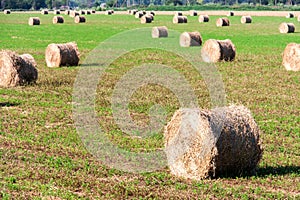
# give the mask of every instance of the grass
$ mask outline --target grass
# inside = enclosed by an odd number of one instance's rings
[[[156,16],[153,24],[142,25],[132,16],[113,16],[95,15],[87,16],[87,24],[74,24],[72,19],[66,16],[64,25],[52,25],[52,15],[33,14],[41,18],[41,26],[31,27],[26,24],[30,14],[16,14],[6,15],[0,14],[0,49],[10,49],[21,53],[32,53],[38,64],[39,78],[36,84],[13,88],[0,88],[0,198],[5,199],[37,199],[54,196],[66,199],[90,198],[111,199],[202,199],[206,198],[265,199],[299,199],[300,177],[300,109],[300,73],[286,71],[281,64],[283,51],[286,45],[291,42],[300,43],[300,27],[296,19],[289,19],[278,17],[253,17],[253,24],[240,24],[239,17],[230,17],[231,26],[220,28],[215,26],[216,16],[211,16],[209,23],[201,24],[197,22],[197,17],[189,17],[189,23],[180,25],[172,24],[172,16]],[[236,46],[237,56],[234,62],[216,64],[222,76],[225,87],[228,103],[242,104],[250,109],[262,132],[264,155],[256,175],[252,176],[231,178],[227,177],[209,180],[196,181],[186,180],[172,176],[167,168],[152,172],[138,174],[125,172],[108,167],[91,155],[86,149],[76,131],[72,117],[72,100],[73,86],[79,67],[52,69],[45,67],[44,52],[49,43],[77,42],[81,55],[81,63],[89,52],[101,42],[122,31],[156,25],[164,25],[179,32],[199,30],[204,41],[210,38],[223,39],[230,38]],[[163,138],[160,132],[151,137],[144,139],[133,138],[121,131],[112,118],[111,97],[114,87],[121,77],[135,66],[145,63],[157,63],[171,66],[184,75],[194,90],[200,106],[204,108],[211,108],[209,95],[204,81],[191,65],[186,64],[185,60],[171,53],[153,49],[147,49],[126,54],[114,61],[103,75],[97,87],[96,108],[99,124],[112,141],[120,147],[136,152],[154,150],[163,146]],[[166,88],[156,85],[148,85],[139,88],[132,96],[129,106],[130,112],[137,124],[145,125],[149,122],[148,111],[156,102],[163,106],[167,112],[167,121],[179,106],[176,96]],[[296,34],[279,34],[278,27],[281,22],[294,22],[296,27]]]

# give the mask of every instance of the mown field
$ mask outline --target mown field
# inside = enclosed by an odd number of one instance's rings
[[[13,88],[0,88],[0,199],[39,199],[55,197],[63,199],[216,199],[300,199],[300,73],[286,71],[282,65],[282,54],[286,45],[291,42],[300,43],[300,24],[295,19],[288,19],[281,17],[253,17],[253,24],[241,24],[238,16],[230,17],[231,27],[216,27],[215,22],[218,16],[210,16],[210,23],[200,24],[197,17],[188,17],[188,24],[172,24],[172,16],[155,16],[155,21],[151,24],[142,24],[131,15],[94,15],[86,16],[87,24],[75,24],[72,18],[65,16],[65,24],[52,24],[52,14],[43,16],[39,14],[16,14],[6,15],[0,14],[0,49],[9,49],[20,53],[31,53],[38,63],[39,78],[36,84]],[[242,104],[249,108],[260,128],[264,151],[263,157],[255,176],[226,177],[197,181],[187,180],[172,176],[167,167],[154,172],[138,173],[130,173],[111,168],[97,159],[87,151],[76,131],[72,115],[72,101],[73,87],[79,67],[47,68],[45,61],[45,50],[48,44],[75,41],[78,45],[82,63],[91,51],[103,41],[123,31],[138,28],[164,25],[179,32],[188,31],[200,31],[204,41],[211,38],[218,39],[231,39],[238,51],[235,61],[228,63],[218,63],[217,67],[222,76],[226,94],[227,104]],[[100,125],[112,142],[120,147],[133,151],[152,151],[163,147],[163,138],[162,131],[146,139],[133,138],[121,131],[114,121],[110,102],[114,87],[123,75],[134,67],[146,63],[156,63],[171,66],[182,74],[190,83],[198,99],[200,107],[209,109],[211,105],[208,90],[201,76],[185,59],[166,51],[154,49],[146,49],[125,54],[114,61],[104,73],[98,85],[95,107]],[[174,94],[164,87],[151,84],[140,88],[133,94],[129,106],[131,115],[138,124],[145,125],[149,122],[148,111],[153,104],[161,104],[167,111],[167,121],[180,106]],[[294,22],[297,31],[292,34],[280,34],[278,29],[280,22]],[[38,16],[41,20],[41,26],[32,27],[27,24],[29,16]]]

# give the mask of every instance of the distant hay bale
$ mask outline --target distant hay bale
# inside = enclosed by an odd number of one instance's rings
[[[153,27],[152,30],[152,38],[168,37],[168,28],[165,26],[161,26],[159,27]]]
[[[67,15],[71,14],[70,13],[70,10],[65,10],[64,14]]]
[[[234,16],[234,12],[233,11],[229,11],[231,12],[228,12],[227,16]]]
[[[18,54],[12,51],[8,51],[2,50],[4,51],[0,51],[0,86],[7,87],[13,87],[30,83],[34,83],[37,80],[38,76],[37,65],[33,57],[29,54],[18,55]]]
[[[11,10],[5,9],[4,12],[4,14],[11,14]]]
[[[201,46],[202,42],[202,38],[199,32],[185,32],[180,35],[180,46],[183,47],[197,46]]]
[[[86,18],[83,16],[77,15],[74,20],[75,23],[85,23],[86,22]]]
[[[135,13],[135,18],[137,18],[137,19],[142,17],[144,15],[143,12],[140,11]]]
[[[153,16],[147,15],[143,15],[140,19],[141,23],[143,24],[147,23],[151,23],[153,18]]]
[[[252,19],[251,16],[242,16],[241,19],[241,23],[243,24],[248,23],[252,23]]]
[[[28,23],[28,24],[32,26],[35,25],[40,25],[40,19],[37,17],[30,17]]]
[[[134,15],[138,12],[136,9],[132,9],[134,10],[129,10],[129,14]]]
[[[183,13],[180,11],[176,12],[175,11],[175,16],[183,16]]]
[[[91,15],[92,11],[88,10],[86,11],[86,15]]]
[[[52,21],[54,25],[55,24],[60,23],[64,23],[64,19],[63,16],[54,16]]]
[[[97,12],[94,10],[91,11],[93,15],[94,14]]]
[[[173,18],[173,23],[176,23],[174,24],[179,23],[187,23],[187,17],[185,16],[181,16],[175,15]]]
[[[154,11],[151,11],[148,13],[154,16],[156,15]]]
[[[294,13],[289,12],[286,16],[286,18],[294,18]]]
[[[52,67],[71,66],[78,66],[79,60],[79,53],[78,48],[76,43],[72,42],[68,43],[62,44],[49,44],[46,49],[45,56],[46,62],[48,67]]]
[[[295,25],[292,23],[281,23],[279,27],[280,34],[281,33],[294,33],[295,31]]]
[[[198,15],[197,11],[193,10],[191,10],[189,12],[191,17],[192,16],[197,16]]]
[[[49,13],[48,10],[42,10],[41,13],[43,15],[47,15]]]
[[[74,17],[79,16],[79,12],[75,11],[70,11],[70,12],[69,16],[73,18],[76,18]]]
[[[107,10],[105,13],[105,15],[112,15],[114,13],[113,10]]]
[[[80,10],[79,13],[81,15],[85,15],[87,13],[83,10]]]
[[[228,18],[218,18],[216,21],[216,26],[218,27],[225,26],[229,26],[230,24],[230,22]]]
[[[300,71],[300,44],[292,43],[291,43],[286,46],[286,47],[283,54],[283,61],[282,63],[286,70],[296,71]]]
[[[239,176],[242,174],[250,174],[254,173],[262,157],[263,150],[260,137],[260,130],[252,116],[250,111],[245,107],[232,105],[227,107],[218,108],[213,110],[189,109],[189,108],[177,110],[170,121],[165,128],[164,133],[164,138],[165,150],[168,160],[168,164],[172,174],[181,177],[197,180],[210,177],[231,176]]]
[[[60,14],[60,10],[54,10],[54,14],[59,15]]]
[[[207,15],[200,15],[198,19],[198,20],[200,23],[205,22],[209,22],[209,16]]]
[[[235,59],[236,51],[235,47],[231,40],[227,39],[226,40],[222,40],[208,39],[204,44],[201,50],[201,54],[203,59],[207,62],[229,61],[233,61]]]

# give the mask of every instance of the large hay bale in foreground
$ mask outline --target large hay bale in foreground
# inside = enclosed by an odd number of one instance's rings
[[[244,174],[249,174],[254,172],[262,156],[262,148],[259,133],[259,129],[249,110],[243,106],[237,106],[234,105],[212,110],[188,109],[181,109],[175,112],[171,120],[167,125],[164,132],[165,144],[165,148],[171,173],[177,176],[187,178],[198,180],[209,177],[228,176],[226,175],[237,176]]]
[[[242,16],[241,19],[241,23],[243,24],[248,23],[252,23],[252,17],[250,16]]]
[[[295,25],[292,23],[281,23],[279,27],[280,34],[281,33],[294,33],[295,31]]]
[[[54,25],[55,24],[60,23],[64,23],[64,19],[63,16],[54,16],[52,21]]]
[[[202,38],[199,32],[185,32],[180,35],[180,46],[184,47],[197,46],[201,46],[202,42]]]
[[[294,18],[294,13],[289,12],[286,16],[286,18]]]
[[[229,26],[230,24],[230,22],[228,18],[218,18],[216,21],[216,26],[218,27],[225,26]]]
[[[147,15],[145,15],[141,17],[140,20],[142,24],[149,23],[151,23],[153,19],[153,16]]]
[[[201,50],[201,54],[203,59],[207,62],[229,61],[233,61],[235,57],[236,53],[236,50],[234,45],[231,40],[227,39],[226,40],[222,40],[208,39],[204,44]]]
[[[286,70],[296,71],[300,71],[300,44],[292,43],[291,43],[286,46],[286,47],[283,54],[283,61],[282,63]]]
[[[75,17],[74,22],[77,23],[85,23],[86,22],[86,18],[83,16],[78,15],[76,16]]]
[[[28,24],[32,26],[35,25],[40,25],[40,21],[39,17],[30,17],[28,23]]]
[[[20,56],[16,53],[12,51],[0,51],[0,86],[8,87],[12,87],[16,86],[23,85],[34,82],[37,80],[38,76],[38,72],[36,68],[37,65],[33,57],[29,54],[20,55]]]
[[[11,14],[11,10],[5,9],[4,12],[4,14]]]
[[[152,30],[152,38],[168,37],[168,28],[165,26],[161,26],[159,27],[153,27]]]
[[[47,15],[49,13],[48,10],[42,10],[41,13],[43,15]]]
[[[200,15],[198,19],[198,20],[200,23],[205,22],[209,22],[209,16],[207,15]]]
[[[78,48],[76,43],[72,42],[68,43],[62,44],[49,44],[47,48],[46,49],[45,56],[46,62],[48,67],[52,67],[71,66],[77,66],[79,62],[79,53]]]
[[[179,16],[175,15],[173,18],[173,22],[174,24],[179,23],[187,23],[187,17],[185,16]]]
[[[191,10],[189,12],[191,17],[192,16],[197,16],[198,15],[197,11],[193,10]]]

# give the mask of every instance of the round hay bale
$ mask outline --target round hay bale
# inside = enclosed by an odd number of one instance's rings
[[[148,13],[152,15],[155,16],[155,12],[154,11],[151,11]]]
[[[38,77],[38,72],[36,68],[37,65],[33,57],[29,54],[25,54],[20,56],[16,53],[12,51],[0,51],[0,86],[9,87],[13,87],[26,84],[31,83],[36,81]]]
[[[86,15],[91,15],[92,12],[89,10],[87,10],[86,13]]]
[[[131,10],[131,15],[137,15],[135,14],[139,11],[135,9],[133,10]]]
[[[225,26],[229,26],[230,24],[230,22],[228,18],[218,18],[216,22],[216,26],[218,27]]]
[[[81,15],[85,15],[87,13],[83,10],[80,10],[79,13]]]
[[[194,10],[190,10],[189,12],[190,16],[197,16],[198,15],[197,11]]]
[[[153,27],[152,30],[152,38],[168,37],[168,28],[165,26],[161,26],[159,27]]]
[[[46,49],[45,56],[46,62],[48,67],[52,67],[71,66],[78,66],[79,60],[79,53],[78,48],[76,43],[72,42],[68,43],[62,44],[49,44]]]
[[[294,13],[289,12],[286,17],[287,18],[294,18]]]
[[[75,23],[85,23],[86,22],[86,18],[83,16],[78,15],[74,17],[76,18],[74,19]]]
[[[60,10],[54,10],[54,14],[59,15],[60,14]]]
[[[28,23],[28,24],[33,26],[34,25],[40,25],[40,19],[37,17],[30,17]]]
[[[41,13],[43,15],[47,15],[49,13],[48,10],[42,10]]]
[[[107,10],[105,13],[105,15],[112,15],[114,12],[111,10]]]
[[[77,16],[79,16],[79,12],[75,11],[70,11],[70,12],[69,16],[73,18]]]
[[[143,12],[140,11],[135,13],[135,18],[137,18],[137,19],[142,17],[144,15]]]
[[[54,25],[55,24],[60,23],[64,23],[64,19],[63,16],[54,16],[52,21]]]
[[[209,22],[209,16],[207,15],[200,15],[198,19],[198,20],[200,23],[205,22]]]
[[[228,12],[227,16],[234,16],[234,12],[233,11],[229,11],[231,12]]]
[[[283,61],[282,63],[286,70],[296,71],[300,71],[300,44],[292,43],[291,43],[286,46],[286,47],[283,54]]]
[[[241,19],[241,23],[243,24],[248,23],[252,23],[252,19],[251,16],[242,16]]]
[[[165,128],[164,134],[165,142],[165,149],[168,160],[168,164],[172,174],[181,177],[197,180],[210,177],[229,176],[239,176],[242,174],[249,174],[254,172],[262,156],[263,151],[260,138],[260,132],[258,127],[249,110],[243,106],[233,106],[224,107],[212,110],[190,109],[181,109],[176,111],[171,120]]]
[[[183,16],[183,13],[180,11],[176,12],[175,11],[175,16]]]
[[[151,23],[153,18],[152,17],[148,15],[145,15],[141,17],[140,20],[142,24],[149,23]]]
[[[70,13],[70,10],[65,10],[64,14],[67,15],[71,14]]]
[[[176,14],[173,18],[173,23],[187,23],[187,17],[185,16],[176,16]]]
[[[207,62],[229,61],[233,61],[235,57],[236,53],[236,50],[234,45],[231,40],[227,39],[226,40],[222,40],[208,39],[204,44],[201,50],[201,54],[203,59]]]
[[[91,11],[93,15],[94,14],[97,12],[94,10]]]
[[[7,9],[5,9],[4,12],[4,14],[11,14],[11,11]]]
[[[292,23],[281,23],[279,27],[280,34],[281,33],[294,33],[295,31],[295,25]]]
[[[202,42],[202,38],[199,32],[185,32],[180,35],[180,46],[183,47],[197,46],[201,46]]]

